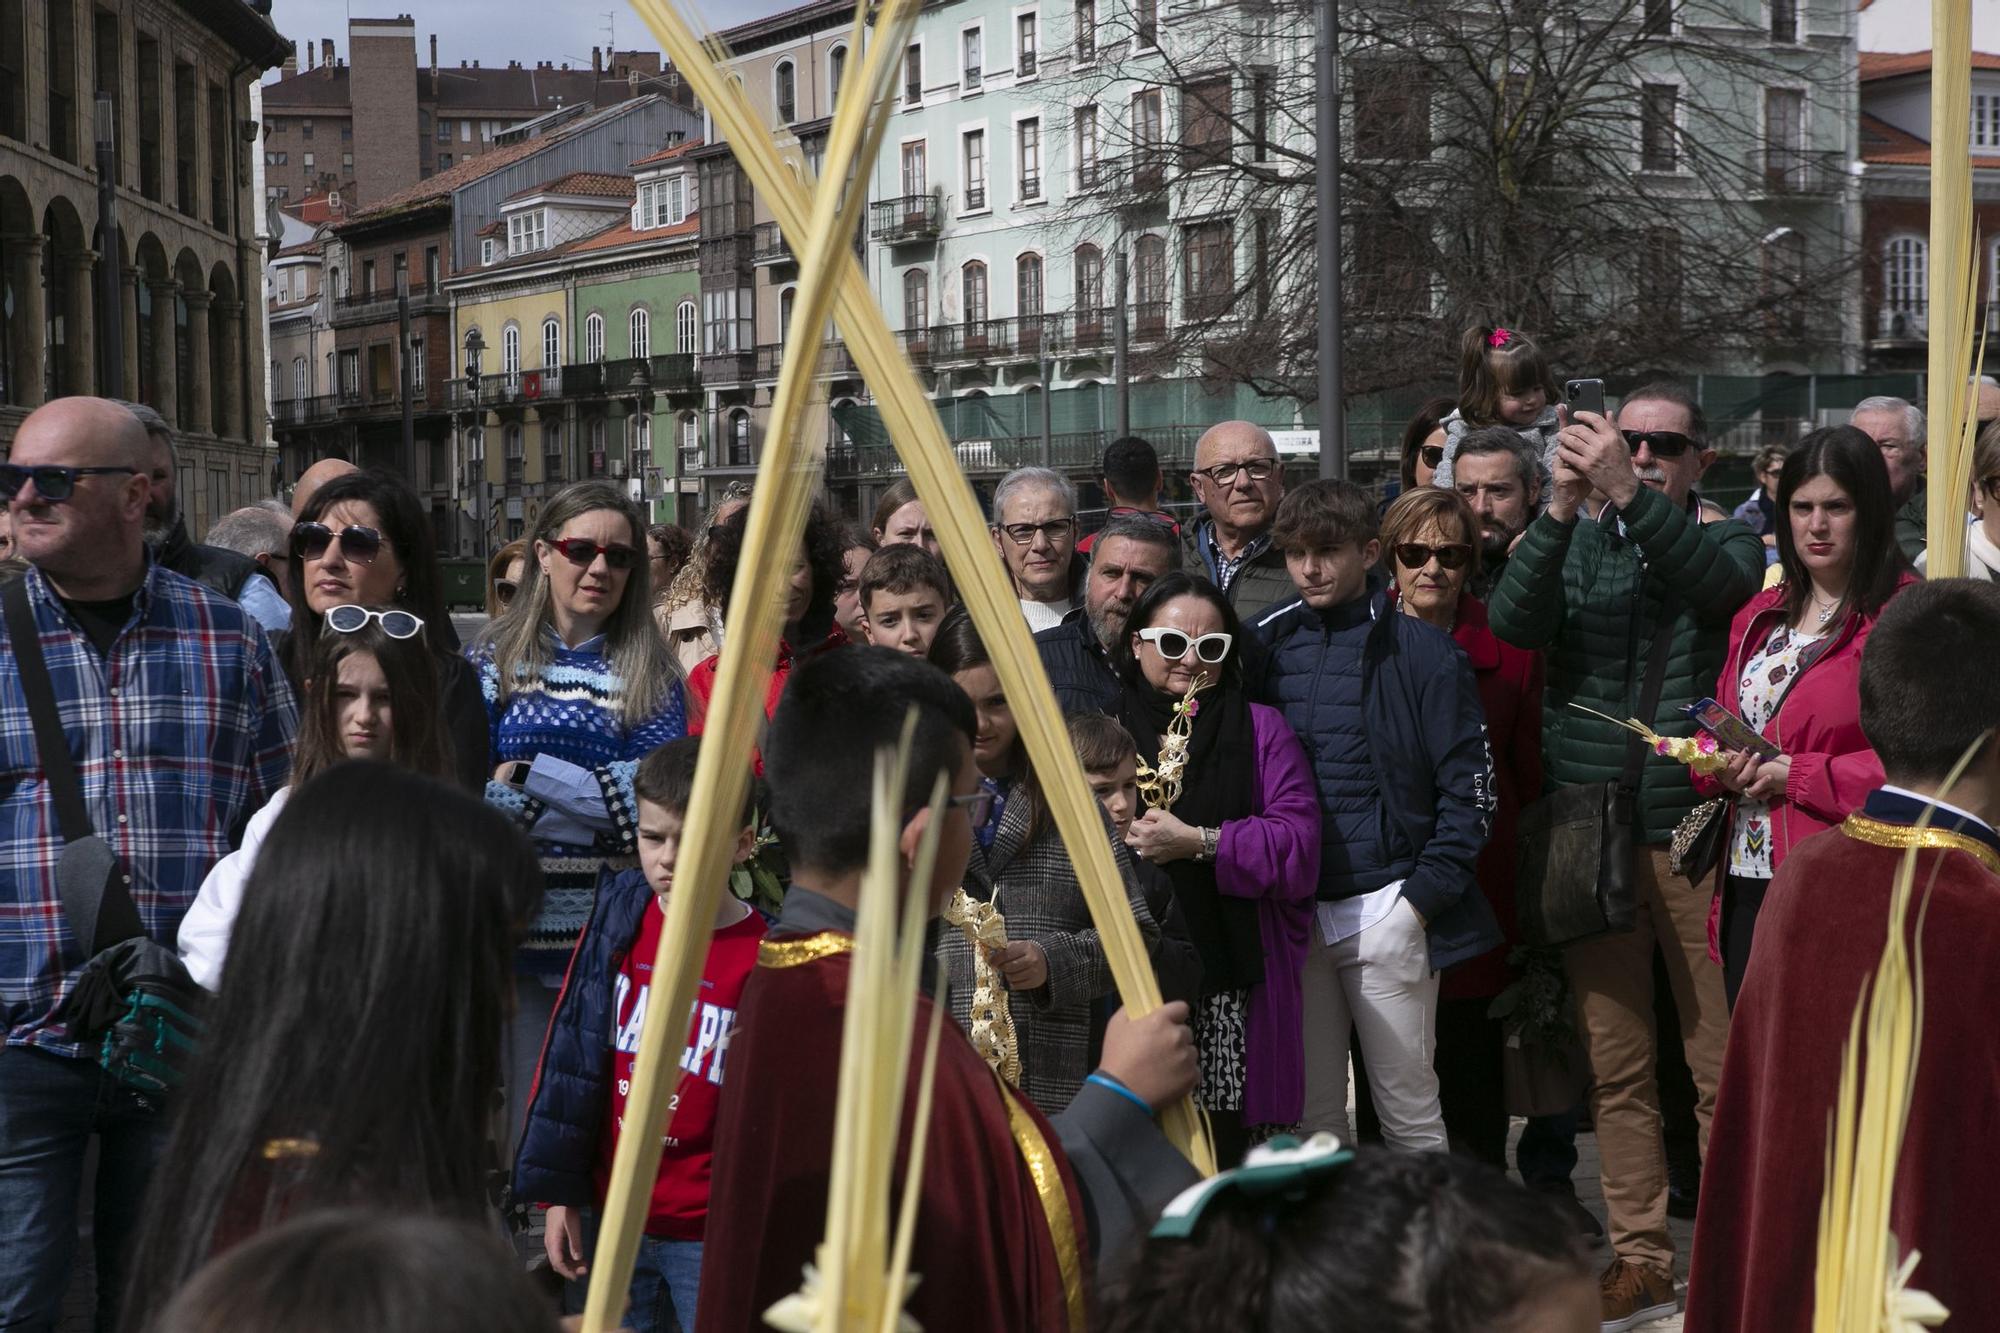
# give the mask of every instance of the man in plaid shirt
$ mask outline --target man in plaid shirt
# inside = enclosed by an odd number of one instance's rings
[[[292,693],[260,628],[237,604],[149,561],[141,537],[149,490],[146,432],[122,405],[72,396],[41,407],[22,424],[0,476],[0,496],[7,499],[43,652],[94,830],[111,845],[148,935],[169,947],[207,871],[239,838],[243,824],[286,782],[296,711]],[[129,1243],[150,1168],[165,1139],[161,1110],[108,1080],[89,1051],[65,1040],[49,1016],[85,961],[85,947],[67,926],[54,869],[62,845],[10,639],[0,624],[0,893],[0,1005],[7,1033],[0,1051],[0,1328],[42,1330],[56,1326],[75,1242],[80,1179],[88,1140],[100,1138],[94,1218],[101,1330],[113,1328]]]

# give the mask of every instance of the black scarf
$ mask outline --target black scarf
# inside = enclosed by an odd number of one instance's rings
[[[1239,686],[1221,685],[1201,691],[1182,779],[1182,792],[1170,812],[1191,826],[1213,828],[1254,813],[1257,772],[1254,731],[1248,704]],[[1264,965],[1258,906],[1254,901],[1220,895],[1213,863],[1184,859],[1162,863],[1202,960],[1205,992],[1247,989],[1262,982]],[[1166,732],[1177,700],[1140,680],[1124,686],[1120,718],[1136,741],[1139,757],[1148,765],[1157,767],[1159,737]]]

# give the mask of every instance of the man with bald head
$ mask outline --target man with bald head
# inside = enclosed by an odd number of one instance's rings
[[[1182,532],[1183,566],[1187,573],[1206,577],[1223,591],[1246,625],[1255,622],[1266,610],[1298,599],[1282,553],[1272,548],[1271,530],[1284,489],[1284,478],[1274,441],[1267,430],[1249,421],[1220,422],[1204,433],[1197,442],[1192,487],[1207,513]]]
[[[68,919],[56,868],[64,843],[26,694],[15,628],[24,614],[33,626],[91,828],[116,858],[96,920],[105,925],[135,913],[142,933],[168,949],[208,870],[233,847],[244,823],[286,783],[296,713],[293,698],[261,629],[238,604],[154,561],[143,541],[151,484],[147,431],[121,403],[70,396],[36,409],[18,429],[0,484],[27,573],[0,594],[0,863],[0,1003],[7,1031],[0,1052],[0,1328],[53,1329],[61,1313],[74,1242],[83,1162],[92,1137],[100,1141],[94,1215],[99,1328],[114,1327],[138,1205],[166,1131],[163,1113],[100,1070],[93,1047],[52,1018],[89,956],[122,938],[114,926],[82,941]]]
[[[320,460],[309,466],[300,477],[294,488],[292,510],[295,521],[303,513],[313,494],[323,485],[336,478],[359,470],[354,464],[343,459],[330,458]]]

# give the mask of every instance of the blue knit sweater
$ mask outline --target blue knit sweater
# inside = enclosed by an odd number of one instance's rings
[[[623,686],[605,655],[602,635],[573,648],[556,643],[553,662],[538,681],[518,684],[504,705],[490,645],[478,645],[467,653],[478,670],[496,763],[531,762],[546,754],[584,772],[549,782],[538,773],[524,790],[494,781],[487,786],[487,800],[521,823],[536,843],[545,880],[544,902],[523,943],[521,965],[523,971],[559,976],[590,914],[599,870],[635,865],[637,813],[631,784],[639,761],[660,745],[686,735],[685,699],[677,681],[653,715],[634,727],[622,718]]]

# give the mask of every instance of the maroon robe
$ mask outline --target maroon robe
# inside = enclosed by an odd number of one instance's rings
[[[1808,1333],[1812,1320],[1819,1212],[1827,1173],[1827,1135],[1852,1015],[1881,958],[1894,877],[1905,853],[1859,840],[1836,828],[1797,844],[1772,882],[1758,919],[1752,965],[1735,1008],[1704,1173],[1685,1321],[1690,1333]],[[1923,1021],[1910,1112],[1891,1211],[1900,1256],[1922,1251],[1912,1283],[1950,1308],[1952,1329],[2000,1330],[2000,1284],[1994,1283],[1991,1220],[2000,1196],[2000,1049],[2000,879],[1966,850],[1920,851],[1910,937],[1934,871],[1921,933]]]
[[[698,1311],[698,1333],[736,1333],[763,1328],[762,1312],[802,1285],[802,1268],[823,1238],[845,998],[851,954],[825,951],[825,942],[847,940],[831,933],[766,942],[763,962],[746,985],[727,1056],[728,1070],[720,1107]],[[1077,1333],[1068,1313],[1088,1284],[1086,1215],[1072,1170],[1047,1120],[1025,1098],[1006,1092],[947,1013],[939,1041],[934,1096],[911,1269],[922,1279],[907,1308],[925,1328],[943,1333]],[[919,999],[891,1208],[899,1207],[923,1050],[934,1006]],[[1024,1159],[1036,1154],[1052,1195],[1044,1201]]]

